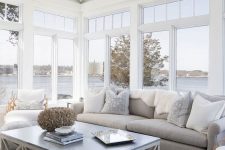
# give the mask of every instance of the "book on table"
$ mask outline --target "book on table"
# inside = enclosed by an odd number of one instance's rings
[[[47,132],[45,138],[44,136],[44,140],[52,142],[63,145],[65,145],[76,142],[82,140],[83,140],[83,135],[79,133],[75,132],[72,133],[68,135],[61,135],[55,132]]]
[[[58,144],[62,145],[66,145],[77,142],[83,140],[83,138],[81,138],[73,140],[62,142],[60,142],[56,140],[49,138],[45,136],[44,139],[46,141],[47,141]]]

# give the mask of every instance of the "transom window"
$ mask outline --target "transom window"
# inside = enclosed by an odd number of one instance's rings
[[[8,4],[0,2],[0,20],[8,21],[13,22],[19,22],[19,6]]]
[[[143,15],[144,13],[143,22],[144,24],[149,23],[160,22],[170,20],[178,19],[183,18],[196,16],[207,15],[209,12],[209,0],[177,0],[175,1],[170,3],[157,5],[146,7],[143,8]]]
[[[120,28],[126,27],[130,26],[130,13],[128,12],[124,12],[122,13],[118,13],[106,16],[100,17],[89,19],[88,23],[89,25],[89,33],[100,32],[100,31],[109,30]]]
[[[40,27],[49,28],[57,30],[60,30],[68,32],[76,32],[75,24],[75,20],[71,18],[66,17],[52,14],[40,11],[34,11],[33,15],[34,17],[34,25]]]

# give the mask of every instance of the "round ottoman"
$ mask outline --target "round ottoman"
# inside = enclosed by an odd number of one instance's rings
[[[32,122],[24,121],[13,121],[15,122],[10,122],[6,123],[1,127],[0,131],[4,131],[16,129],[27,127],[33,126],[33,123]]]

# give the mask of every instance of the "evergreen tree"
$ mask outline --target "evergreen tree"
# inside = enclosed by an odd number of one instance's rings
[[[143,70],[144,82],[143,80],[144,86],[165,86],[168,81],[168,77],[160,75],[160,70],[164,68],[164,64],[167,60],[168,62],[168,56],[162,56],[161,53],[161,48],[160,43],[158,39],[154,39],[152,38],[152,34],[147,34],[144,38],[144,44],[143,49],[144,47],[144,57],[143,61],[144,65]],[[111,83],[121,87],[127,87],[129,86],[129,82],[130,74],[129,76],[130,61],[129,63],[130,57],[130,37],[128,36],[119,36],[121,37],[116,38],[115,42],[116,43],[111,46]]]

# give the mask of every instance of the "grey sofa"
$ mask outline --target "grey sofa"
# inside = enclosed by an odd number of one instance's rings
[[[123,115],[105,114],[87,113],[83,113],[83,107],[84,107],[83,103],[76,103],[71,106],[74,110],[77,116],[77,121],[83,122],[105,126],[120,129],[127,130],[143,134],[154,136],[161,138],[161,149],[164,150],[214,150],[219,144],[225,140],[225,117],[210,124],[207,136],[206,134],[202,134],[193,130],[185,128],[181,128],[175,125],[168,123],[166,119],[168,114],[158,115],[154,114],[154,108],[148,106],[140,99],[130,99],[129,110],[131,115]]]

